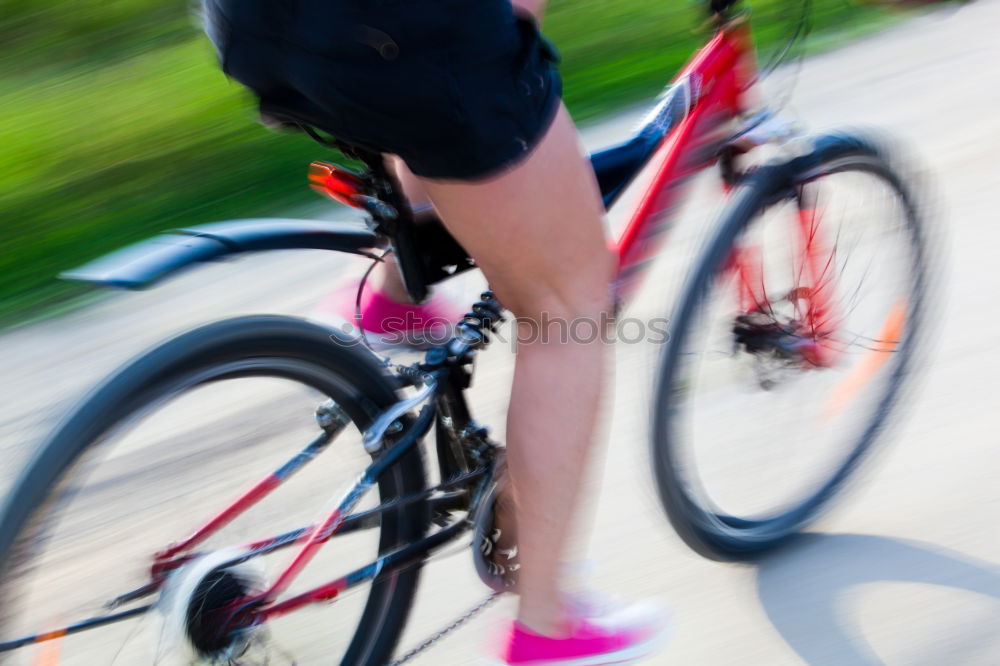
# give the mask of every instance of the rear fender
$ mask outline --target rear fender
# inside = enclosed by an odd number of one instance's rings
[[[308,249],[330,250],[370,256],[368,249],[385,246],[385,240],[361,222],[299,220],[293,219],[248,219],[207,224],[178,230],[126,247],[62,274],[60,278],[122,289],[144,289],[189,267],[243,253],[273,250]]]

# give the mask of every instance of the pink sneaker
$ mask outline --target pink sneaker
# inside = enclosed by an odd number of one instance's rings
[[[564,638],[550,638],[533,633],[518,622],[513,622],[503,641],[497,665],[520,666],[597,666],[631,664],[657,653],[665,640],[669,624],[667,614],[658,604],[644,602],[613,610],[607,610],[576,619],[570,635]]]
[[[361,298],[361,328],[372,345],[378,348],[386,348],[403,346],[421,348],[442,344],[448,340],[456,323],[466,314],[440,293],[435,293],[425,304],[417,305],[398,303],[372,287],[366,287]],[[357,334],[357,321],[355,314],[357,286],[353,284],[336,289],[318,304],[312,314],[313,318],[338,328],[347,333]]]

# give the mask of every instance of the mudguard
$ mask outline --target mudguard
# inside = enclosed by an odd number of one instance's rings
[[[265,218],[220,222],[178,230],[129,246],[62,274],[60,278],[125,289],[140,289],[148,287],[191,266],[243,253],[273,250],[304,249],[320,249],[357,253],[384,245],[385,241],[362,222],[325,221]]]

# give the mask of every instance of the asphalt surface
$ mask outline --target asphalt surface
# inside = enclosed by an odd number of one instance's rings
[[[888,129],[912,155],[907,167],[919,176],[937,233],[931,236],[938,264],[930,351],[923,357],[920,381],[883,452],[846,496],[797,543],[752,565],[725,565],[697,557],[673,534],[657,503],[649,470],[647,440],[656,345],[618,345],[614,402],[604,411],[610,446],[591,494],[596,518],[591,536],[578,547],[580,557],[596,561],[591,583],[624,598],[657,596],[673,609],[673,638],[654,664],[1000,664],[997,618],[1000,613],[1000,542],[995,525],[1000,506],[995,385],[1000,367],[1000,321],[991,302],[1000,288],[993,250],[1000,240],[992,199],[1000,183],[996,163],[1000,139],[1000,89],[995,84],[1000,45],[995,38],[1000,2],[980,0],[959,8],[936,11],[805,63],[785,115],[812,129],[858,124]],[[115,367],[158,341],[203,322],[250,312],[305,314],[339,281],[361,273],[365,263],[313,251],[250,257],[194,271],[152,291],[104,297],[85,309],[5,333],[0,339],[0,489],[6,486],[42,437],[80,396]],[[627,315],[642,319],[667,316],[681,276],[719,207],[712,179],[701,179],[668,248]],[[403,647],[413,645],[486,595],[474,576],[467,550],[428,564]],[[477,414],[500,437],[513,355],[498,344],[481,363],[471,398]],[[506,600],[412,663],[471,664],[487,649],[492,628],[513,606]],[[587,145],[596,146],[623,137],[638,115],[631,112],[586,132]],[[191,482],[173,476],[168,472],[145,479],[153,498],[189,492]],[[454,298],[471,299],[482,285],[472,277],[445,287]],[[241,466],[216,469],[228,482],[242,482]],[[291,648],[308,645],[311,634],[293,631]],[[298,663],[329,663],[305,648]],[[148,663],[140,650],[116,663]],[[734,484],[759,470],[735,471]],[[281,420],[269,420],[265,441]],[[286,500],[298,508],[303,497]]]

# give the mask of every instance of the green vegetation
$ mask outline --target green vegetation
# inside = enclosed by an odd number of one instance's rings
[[[219,73],[211,47],[198,31],[185,4],[143,0],[7,0],[0,21],[0,257],[0,317],[8,320],[79,294],[80,287],[55,280],[56,273],[167,228],[238,216],[272,214],[313,200],[304,178],[305,165],[325,150],[302,137],[269,133],[254,122],[253,105],[237,86]],[[551,0],[545,27],[562,52],[567,104],[583,122],[655,93],[705,36],[698,3],[674,0]],[[867,26],[884,15],[880,11],[841,0],[814,0],[814,30],[829,33]],[[751,1],[760,48],[771,51],[787,37],[799,6],[786,0]]]

